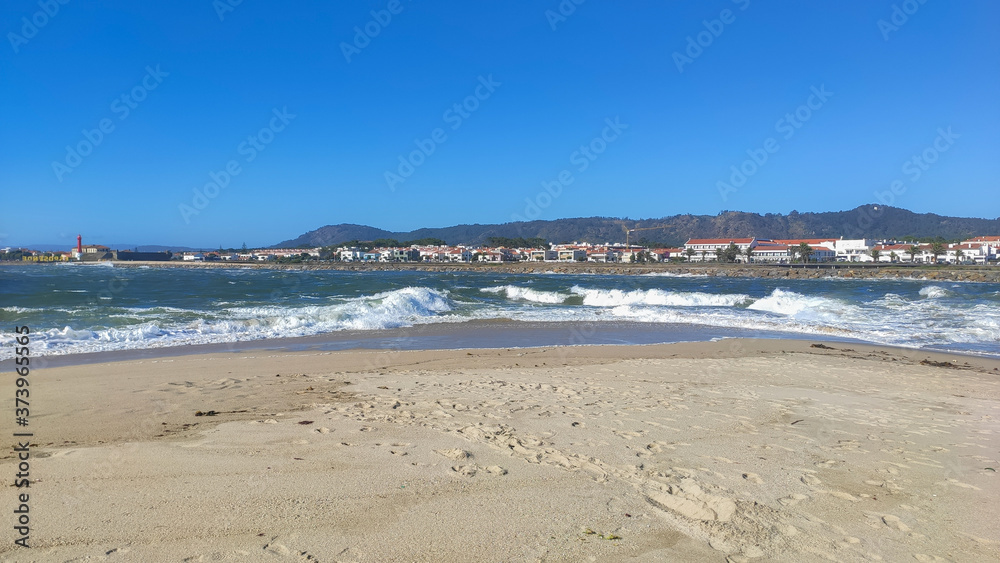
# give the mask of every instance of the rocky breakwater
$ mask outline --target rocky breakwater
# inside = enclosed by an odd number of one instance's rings
[[[922,266],[892,265],[880,266],[844,263],[809,265],[765,265],[715,264],[696,265],[676,264],[559,263],[555,262],[473,263],[353,263],[329,262],[290,264],[265,263],[175,262],[115,262],[116,267],[131,268],[143,266],[158,267],[221,268],[257,268],[289,270],[399,271],[408,270],[439,272],[469,271],[520,274],[541,274],[656,275],[783,278],[806,279],[835,278],[874,279],[924,279],[928,280],[1000,283],[1000,266]]]

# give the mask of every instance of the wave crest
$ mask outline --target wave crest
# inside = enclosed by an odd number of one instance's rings
[[[505,295],[508,299],[550,304],[559,304],[564,303],[568,296],[557,292],[544,291],[509,285],[490,287],[480,289],[481,292],[488,293],[501,294]]]
[[[734,307],[746,303],[752,299],[746,294],[714,294],[698,292],[677,292],[658,289],[624,291],[617,289],[591,289],[574,286],[571,290],[574,294],[582,296],[584,305],[600,307],[618,307],[624,305],[652,305],[682,307]]]
[[[921,288],[918,293],[923,297],[931,299],[939,298],[948,296],[952,294],[952,292],[945,288],[938,286],[932,285]]]

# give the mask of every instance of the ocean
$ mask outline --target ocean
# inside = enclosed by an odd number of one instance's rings
[[[279,270],[248,268],[124,268],[102,264],[0,267],[0,360],[14,357],[14,326],[28,325],[32,331],[32,354],[48,356],[122,350],[137,350],[197,344],[244,342],[350,332],[376,335],[404,327],[438,325],[461,335],[462,327],[485,321],[518,321],[550,332],[567,322],[584,322],[591,327],[629,327],[615,333],[614,342],[626,344],[741,336],[840,339],[906,347],[1000,356],[1000,284],[913,280],[736,278],[666,275],[513,274],[482,272]],[[547,345],[601,343],[601,339],[570,339],[563,336],[548,338]],[[515,337],[490,343],[499,347],[525,344]]]

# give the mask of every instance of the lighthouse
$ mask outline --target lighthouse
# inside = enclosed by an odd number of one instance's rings
[[[76,248],[72,250],[71,254],[73,259],[80,260],[82,259],[83,252],[82,249],[82,236],[78,234],[77,239],[77,244]]]

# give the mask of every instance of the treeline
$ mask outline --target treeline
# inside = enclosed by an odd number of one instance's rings
[[[487,246],[494,247],[519,248],[548,248],[549,244],[545,238],[541,237],[526,238],[524,237],[513,237],[491,236],[486,238]]]
[[[354,240],[348,241],[340,244],[332,245],[329,248],[333,250],[340,247],[355,247],[367,251],[377,248],[396,247],[408,247],[413,245],[424,246],[441,246],[446,245],[445,241],[439,238],[431,237],[417,239],[404,241],[390,238],[380,238],[368,241]]]
[[[13,251],[0,252],[0,261],[21,261],[23,256],[26,254],[20,250],[11,250]]]

